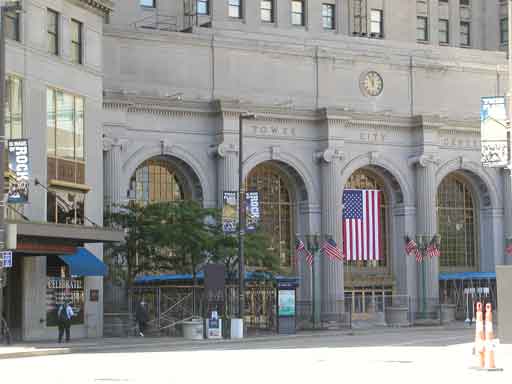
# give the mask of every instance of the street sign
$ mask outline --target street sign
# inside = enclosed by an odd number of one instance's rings
[[[0,268],[12,268],[13,264],[13,262],[12,251],[3,251],[1,252],[0,253]]]

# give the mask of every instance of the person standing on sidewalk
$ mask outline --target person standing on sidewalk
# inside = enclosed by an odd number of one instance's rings
[[[65,331],[66,337],[66,342],[70,342],[70,332],[71,320],[74,315],[74,313],[69,301],[65,301],[59,308],[57,312],[59,335],[58,340],[61,344],[64,333]]]
[[[145,302],[142,300],[138,305],[136,311],[135,316],[139,331],[139,335],[143,337],[146,326],[146,324],[149,320],[149,316],[145,305]]]

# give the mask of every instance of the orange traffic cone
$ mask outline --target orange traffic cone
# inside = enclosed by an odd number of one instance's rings
[[[476,321],[475,344],[475,354],[479,355],[480,368],[485,368],[485,339],[483,319],[482,304],[481,302],[476,302]]]
[[[485,307],[486,311],[485,318],[485,329],[486,341],[485,350],[487,357],[487,364],[486,369],[496,369],[495,360],[495,351],[493,326],[492,311],[492,307],[491,303],[487,303]]]

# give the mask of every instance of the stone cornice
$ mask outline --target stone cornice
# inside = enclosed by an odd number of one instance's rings
[[[110,0],[67,0],[69,1],[96,11],[104,14],[108,14],[111,13],[114,8],[114,2]]]

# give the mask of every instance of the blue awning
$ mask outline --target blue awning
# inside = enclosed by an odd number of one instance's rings
[[[452,280],[485,280],[492,279],[490,280],[496,279],[496,272],[462,272],[460,273],[441,273],[439,276],[439,280],[443,281]]]
[[[108,271],[107,266],[92,253],[86,249],[81,247],[78,247],[76,252],[71,255],[63,255],[59,256],[70,268],[70,274],[74,276],[106,276]]]

